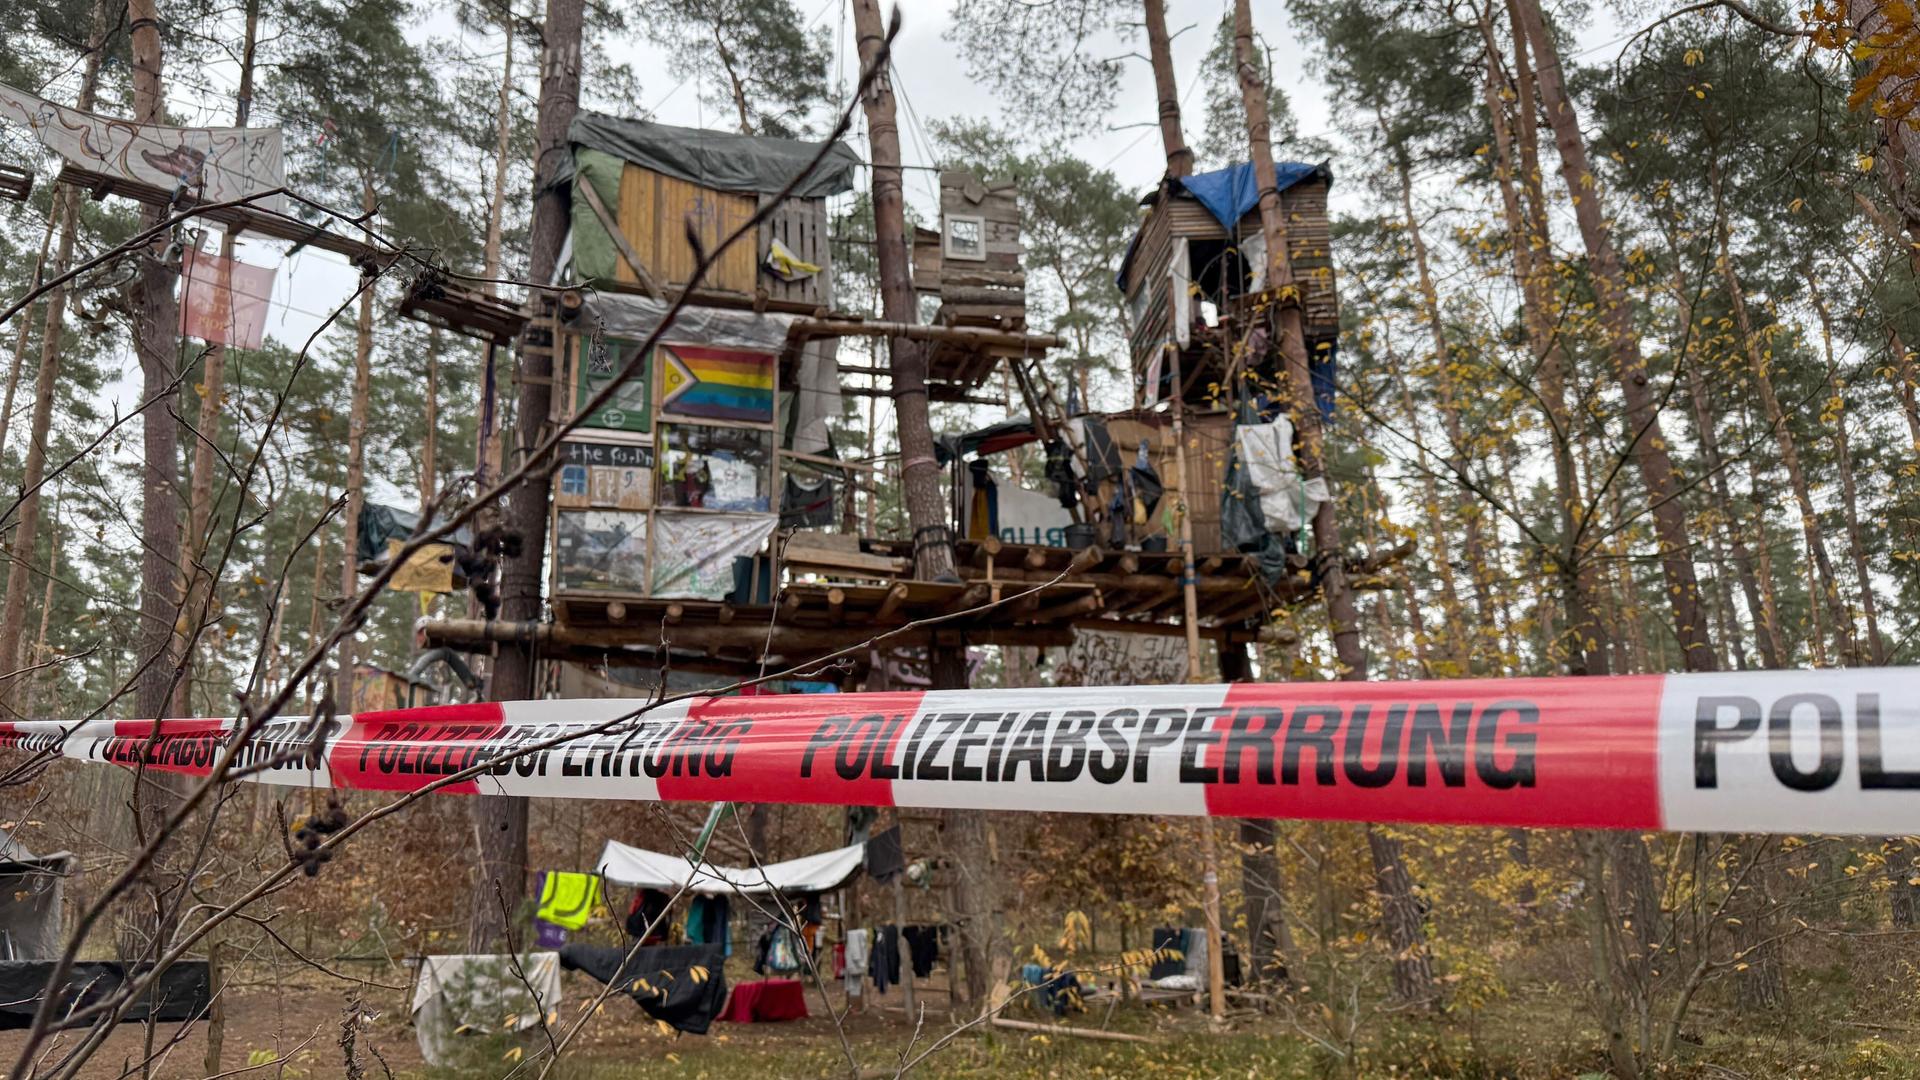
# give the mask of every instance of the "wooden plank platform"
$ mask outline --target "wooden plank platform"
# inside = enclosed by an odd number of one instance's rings
[[[274,238],[332,251],[347,256],[350,261],[377,256],[380,250],[371,245],[287,215],[242,205],[206,211],[202,216],[233,231]],[[91,172],[67,162],[58,175],[58,181],[87,189],[92,199],[98,201],[115,194],[148,205],[167,206],[173,201],[173,191],[125,178]],[[193,209],[199,201],[183,196],[177,209],[184,211]]]

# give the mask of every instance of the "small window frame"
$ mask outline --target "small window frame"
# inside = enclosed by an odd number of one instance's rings
[[[973,262],[984,262],[987,258],[987,240],[986,219],[980,215],[944,215],[942,225],[942,250],[945,258]],[[971,252],[955,249],[953,225],[968,223],[974,226],[978,239],[978,249]]]

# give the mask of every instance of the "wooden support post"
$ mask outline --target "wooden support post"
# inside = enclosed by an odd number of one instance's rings
[[[884,624],[894,618],[903,602],[907,599],[910,589],[904,582],[896,582],[891,586],[876,612],[874,618],[875,624]]]
[[[834,625],[841,625],[844,621],[845,615],[844,606],[846,597],[843,589],[834,586],[827,591],[827,600],[830,617]]]
[[[896,931],[899,935],[902,949],[905,945],[906,905],[904,886],[904,873],[895,875],[892,885],[894,916]],[[916,1010],[914,977],[911,968],[911,963],[908,959],[903,965],[901,984],[907,1018],[912,1022],[915,1018]]]
[[[1188,478],[1184,433],[1184,413],[1179,350],[1168,346],[1175,390],[1170,403],[1176,462],[1176,515],[1178,520],[1187,651],[1187,683],[1203,682],[1197,603],[1197,573],[1193,553],[1191,524],[1185,500]],[[1214,824],[1210,816],[1201,819],[1203,867],[1203,904],[1208,942],[1208,993],[1210,1017],[1215,1024],[1222,1021],[1224,1014],[1224,959],[1222,953],[1221,910]],[[1217,569],[1220,559],[1210,560],[1210,569]]]

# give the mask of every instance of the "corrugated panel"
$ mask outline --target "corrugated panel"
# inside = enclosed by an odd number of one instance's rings
[[[755,208],[755,197],[721,192],[652,172],[628,162],[622,174],[618,216],[619,225],[661,286],[671,288],[688,284],[697,260],[686,238],[687,222],[691,219],[702,244],[712,251],[728,235],[752,218]],[[744,241],[727,250],[702,283],[701,289],[750,295],[754,292],[758,244]],[[617,281],[637,285],[637,276],[623,264],[618,267]]]

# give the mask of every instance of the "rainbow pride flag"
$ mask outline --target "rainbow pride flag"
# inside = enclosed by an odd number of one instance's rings
[[[771,353],[687,344],[660,344],[656,349],[656,366],[660,381],[658,412],[689,418],[771,424],[775,412],[774,376],[777,357]]]

